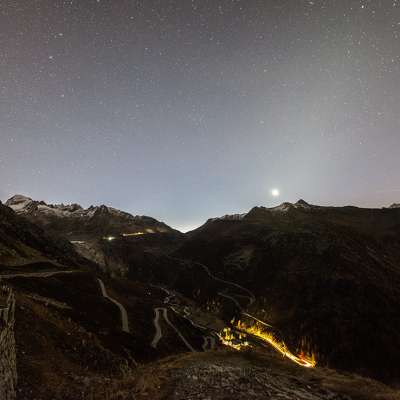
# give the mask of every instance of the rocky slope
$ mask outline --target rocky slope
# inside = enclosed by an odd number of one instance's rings
[[[271,354],[253,351],[241,352],[226,352],[222,351],[187,355],[167,359],[154,364],[147,365],[138,370],[134,388],[137,399],[171,400],[184,399],[211,399],[215,400],[234,399],[243,400],[251,399],[324,400],[328,399],[335,400],[358,400],[379,399],[392,400],[399,399],[399,393],[382,384],[354,375],[343,375],[332,370],[324,369],[306,370],[295,367]]]

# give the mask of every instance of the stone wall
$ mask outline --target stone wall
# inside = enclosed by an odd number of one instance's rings
[[[12,289],[2,284],[0,287],[0,400],[14,400],[16,397],[17,372],[16,367],[16,351],[14,334],[15,310],[15,299]]]

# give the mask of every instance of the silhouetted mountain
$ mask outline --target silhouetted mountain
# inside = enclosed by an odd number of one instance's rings
[[[400,356],[400,312],[400,209],[365,209],[353,207],[327,207],[313,206],[302,200],[294,204],[284,203],[275,208],[255,207],[239,218],[213,218],[191,233],[174,256],[207,265],[217,277],[239,283],[254,293],[256,300],[249,309],[261,319],[277,327],[294,349],[306,341],[317,352],[319,361],[336,367],[367,372],[380,376],[397,376],[400,372],[396,359]]]

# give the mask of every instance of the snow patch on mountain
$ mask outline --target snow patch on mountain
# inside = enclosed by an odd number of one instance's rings
[[[278,206],[271,208],[267,208],[268,211],[274,212],[285,213],[289,211],[289,210],[294,206],[290,203],[285,202]]]
[[[294,209],[303,209],[307,210],[319,207],[312,205],[301,199],[295,203],[285,202],[275,207],[269,207],[271,208],[263,207],[256,207],[264,210],[273,213],[286,213]],[[210,221],[223,220],[242,220],[250,213],[244,213],[240,214],[225,215],[220,217],[212,218],[211,217]]]
[[[7,200],[5,204],[5,205],[13,209],[15,212],[20,213],[27,209],[33,202],[34,201],[30,198],[22,195],[16,195]]]

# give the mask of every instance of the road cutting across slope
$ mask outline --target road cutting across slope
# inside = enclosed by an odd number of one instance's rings
[[[59,270],[61,271],[50,271],[40,272],[12,273],[0,274],[0,278],[5,279],[9,279],[21,277],[26,278],[46,278],[58,275],[62,275],[76,273],[82,273],[82,271],[78,270],[63,270],[65,271]]]

